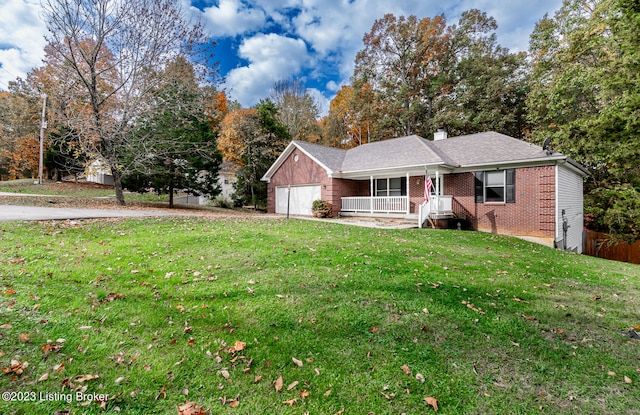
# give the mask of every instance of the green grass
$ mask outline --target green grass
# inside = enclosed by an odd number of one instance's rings
[[[100,185],[81,181],[76,183],[72,182],[62,182],[46,181],[41,185],[35,184],[33,179],[21,179],[9,181],[0,181],[0,192],[6,192],[24,195],[44,195],[66,197],[71,197],[80,199],[93,198],[115,198],[115,193],[113,187]],[[158,202],[169,202],[169,195],[158,195],[154,193],[126,193],[126,202],[140,203],[149,202],[153,203]]]
[[[51,181],[46,181],[41,185],[34,183],[34,179],[22,179],[11,181],[4,181],[0,182],[0,192],[7,192],[31,195],[35,194],[80,197],[104,197],[113,196],[114,192],[113,188],[106,186],[98,186],[92,187],[89,183],[85,186],[71,183],[58,183]]]
[[[0,366],[10,370],[11,360],[29,363],[23,373],[0,374],[0,391],[36,392],[36,402],[0,402],[0,414],[49,414],[68,407],[73,414],[104,414],[98,403],[39,400],[40,393],[61,392],[68,381],[90,393],[109,394],[106,408],[128,414],[174,414],[178,405],[191,400],[215,414],[334,414],[344,409],[344,414],[412,414],[433,412],[422,399],[435,397],[441,414],[639,413],[640,342],[621,335],[640,323],[640,267],[565,253],[518,240],[484,233],[423,230],[378,230],[299,220],[245,219],[209,220],[189,218],[103,221],[0,224],[0,333]],[[43,345],[65,339],[60,350],[43,353]],[[231,354],[228,349],[238,341],[246,342],[245,349]],[[273,382],[281,376],[285,386],[277,392]],[[75,381],[81,375],[99,375],[98,379]],[[239,406],[221,405],[237,397]],[[294,406],[282,403],[297,398]],[[299,368],[291,358],[303,361]]]

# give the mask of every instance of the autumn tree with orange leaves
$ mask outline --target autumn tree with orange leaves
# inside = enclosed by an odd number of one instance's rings
[[[475,9],[463,13],[457,25],[448,25],[443,15],[430,18],[423,18],[387,15],[375,22],[371,30],[363,37],[364,47],[357,55],[352,84],[355,99],[345,100],[339,93],[332,104],[332,113],[359,114],[358,122],[348,122],[349,128],[357,126],[356,130],[345,130],[347,140],[353,140],[355,144],[413,134],[429,137],[438,128],[443,128],[456,135],[492,130],[521,138],[528,130],[525,122],[526,72],[526,54],[513,54],[496,42],[497,21],[485,13]],[[367,120],[367,141],[361,132]],[[325,122],[325,126],[336,126],[334,121]]]
[[[381,19],[376,20],[370,32],[363,37],[364,49],[357,54],[353,79],[354,88],[358,90],[367,84],[372,88],[377,115],[376,127],[372,136],[374,140],[413,134],[424,134],[431,129],[431,118],[434,112],[434,102],[450,88],[451,53],[449,45],[451,35],[443,16],[419,19],[414,16],[405,17],[388,14]]]
[[[18,80],[9,83],[9,91],[0,92],[0,180],[26,178],[34,178],[38,176],[39,168],[39,139],[40,113],[42,104],[40,96],[32,91],[28,83]]]

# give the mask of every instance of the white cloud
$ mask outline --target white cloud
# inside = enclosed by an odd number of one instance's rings
[[[326,84],[326,89],[330,91],[336,92],[342,87],[335,82],[334,80],[330,81]]]
[[[258,30],[265,26],[267,18],[263,10],[259,8],[253,8],[246,4],[241,0],[220,0],[218,6],[212,6],[203,9],[203,19],[210,35],[215,36],[232,36]]]
[[[40,6],[38,1],[15,0],[0,0],[0,49],[0,89],[6,89],[8,82],[14,80],[18,77],[25,78],[27,73],[35,67],[40,66],[44,55],[44,47],[46,43],[44,37],[47,32],[46,27],[39,15]]]
[[[260,33],[252,37],[245,39],[239,49],[239,56],[249,61],[249,65],[231,70],[227,75],[225,85],[230,92],[231,97],[237,100],[244,106],[250,106],[256,104],[260,99],[268,96],[268,92],[275,81],[289,78],[299,73],[302,68],[309,60],[306,44],[300,39],[296,39],[275,34],[264,34]]]

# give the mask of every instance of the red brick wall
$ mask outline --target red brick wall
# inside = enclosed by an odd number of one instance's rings
[[[555,206],[555,169],[552,165],[542,167],[521,168],[516,170],[516,203],[475,203],[474,178],[474,173],[466,173],[446,175],[444,182],[444,194],[454,195],[453,206],[454,211],[458,217],[467,218],[475,229],[495,233],[511,235],[539,237],[553,241],[555,234],[554,216]]]
[[[341,197],[356,196],[369,196],[370,190],[370,183],[368,180],[364,181],[360,181],[341,179],[336,179],[331,180],[331,185],[327,187],[329,200],[333,206],[333,214],[337,215],[340,211],[342,207],[341,202]]]
[[[272,176],[270,181],[267,185],[267,209],[269,213],[275,212],[275,188],[279,186],[294,185],[303,185],[307,184],[314,185],[324,185],[321,192],[323,200],[332,200],[326,196],[332,181],[329,179],[325,170],[305,154],[296,148]],[[298,162],[294,161],[294,155],[298,155]]]

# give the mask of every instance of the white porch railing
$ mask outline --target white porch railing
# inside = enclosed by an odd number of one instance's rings
[[[393,196],[385,197],[376,196],[372,197],[342,197],[342,207],[341,211],[346,212],[373,213],[409,213],[409,198],[406,196]]]
[[[419,206],[418,219],[419,221],[418,226],[421,228],[426,219],[430,216],[436,216],[443,214],[452,214],[452,195],[439,196],[431,195],[429,201],[423,203]]]

